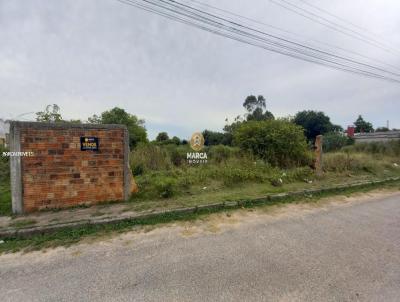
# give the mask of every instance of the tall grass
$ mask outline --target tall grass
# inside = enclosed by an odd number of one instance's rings
[[[8,151],[2,146],[0,146],[0,215],[7,215],[11,213],[11,200],[10,179],[10,175],[9,158],[7,157],[3,157],[2,154],[4,151]]]
[[[135,198],[155,198],[162,197],[166,198],[181,194],[190,194],[192,188],[213,187],[230,187],[247,183],[263,183],[279,185],[285,182],[302,181],[306,178],[311,178],[312,170],[308,167],[295,168],[287,170],[283,170],[277,167],[273,167],[264,161],[256,158],[252,155],[237,148],[219,145],[207,147],[202,151],[207,153],[208,159],[207,164],[188,164],[186,160],[186,152],[192,152],[188,146],[164,145],[147,144],[138,146],[131,154],[131,166],[139,188],[139,193]]]
[[[380,174],[386,171],[392,171],[400,170],[396,165],[400,163],[400,158],[391,156],[388,156],[383,153],[365,153],[357,152],[353,150],[352,152],[346,151],[341,151],[332,153],[328,153],[324,155],[323,162],[323,166],[325,171],[341,173],[350,171],[355,173],[360,172],[365,172],[375,174]]]
[[[391,140],[393,141],[383,142],[360,143],[351,146],[347,146],[342,149],[342,151],[352,153],[358,152],[362,153],[387,156],[400,158],[400,140]]]

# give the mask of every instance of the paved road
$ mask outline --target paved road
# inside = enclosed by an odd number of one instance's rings
[[[108,240],[61,249],[35,253],[7,255],[0,257],[0,301],[256,301],[400,301],[400,192],[388,197],[312,210],[293,208],[283,214],[272,215],[251,213],[240,220],[234,214],[219,226],[212,221],[186,227],[180,225],[158,229],[147,233],[132,233]]]

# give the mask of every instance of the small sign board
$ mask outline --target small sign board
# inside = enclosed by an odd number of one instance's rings
[[[89,150],[94,151],[98,151],[99,149],[99,139],[96,137],[80,137],[81,151],[85,151]]]

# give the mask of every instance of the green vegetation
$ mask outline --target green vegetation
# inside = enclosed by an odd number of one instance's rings
[[[24,227],[31,226],[37,223],[37,221],[33,219],[26,219],[24,220],[20,220],[11,222],[9,225],[11,227],[19,228]]]
[[[354,139],[350,138],[346,136],[342,133],[336,132],[329,132],[323,136],[323,148],[324,152],[328,152],[337,151],[344,147],[345,146],[354,144]]]
[[[54,105],[47,105],[44,111],[37,112],[36,115],[37,116],[36,119],[38,122],[62,122],[63,120],[61,115],[59,106],[56,104],[52,104]]]
[[[278,157],[279,161],[272,157],[272,165],[268,158],[264,159],[250,151],[246,151],[239,147],[232,147],[221,145],[205,147],[204,151],[208,156],[208,163],[195,165],[186,163],[186,152],[190,152],[190,147],[186,145],[159,145],[151,143],[139,145],[131,154],[131,166],[140,191],[131,198],[132,205],[135,210],[170,207],[189,206],[232,200],[248,197],[259,197],[269,193],[281,192],[337,183],[345,183],[349,181],[381,178],[400,175],[399,159],[397,143],[379,144],[380,148],[358,145],[347,146],[338,151],[324,154],[324,163],[325,177],[316,180],[313,169],[307,164],[312,158],[312,153],[304,148],[304,142],[300,144],[303,155],[297,162],[291,162],[292,158],[298,156],[298,151],[293,155],[288,151],[282,151],[287,157]],[[286,140],[282,140],[278,146],[287,146]],[[243,135],[247,139],[257,135]],[[275,123],[276,121],[266,121]]]
[[[363,153],[376,155],[378,160],[386,156],[393,157],[399,165],[398,161],[400,161],[400,140],[396,141],[391,141],[384,143],[380,142],[362,143],[357,144],[343,148],[343,152],[356,153]]]
[[[294,123],[300,126],[304,129],[307,140],[313,141],[317,135],[323,135],[330,132],[334,131],[334,126],[331,122],[329,117],[322,112],[320,112],[309,110],[298,112],[295,116],[293,120]]]
[[[302,128],[288,121],[282,120],[268,120],[264,121],[252,121],[241,124],[234,132],[234,143],[243,150],[249,151],[255,156],[274,166],[286,167],[301,166],[310,162],[308,154],[306,141],[304,137]]]
[[[87,120],[92,123],[107,124],[121,124],[127,126],[129,134],[129,144],[132,149],[138,144],[142,142],[147,142],[147,133],[144,127],[144,120],[137,118],[137,116],[130,114],[123,109],[116,107],[108,111],[103,112],[100,117],[95,115]]]
[[[0,215],[9,215],[12,213],[11,206],[11,199],[10,180],[10,176],[9,159],[8,157],[4,157],[3,158],[2,153],[8,151],[4,147],[0,146]]]
[[[355,127],[355,132],[359,133],[362,132],[373,132],[374,130],[372,123],[365,121],[361,115],[359,115],[357,119],[354,123]]]

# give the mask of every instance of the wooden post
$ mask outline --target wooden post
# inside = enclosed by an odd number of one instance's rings
[[[322,160],[323,148],[323,137],[322,135],[318,135],[316,138],[315,145],[315,153],[316,157],[315,162],[316,175],[318,176],[322,176],[323,174],[323,164]]]

